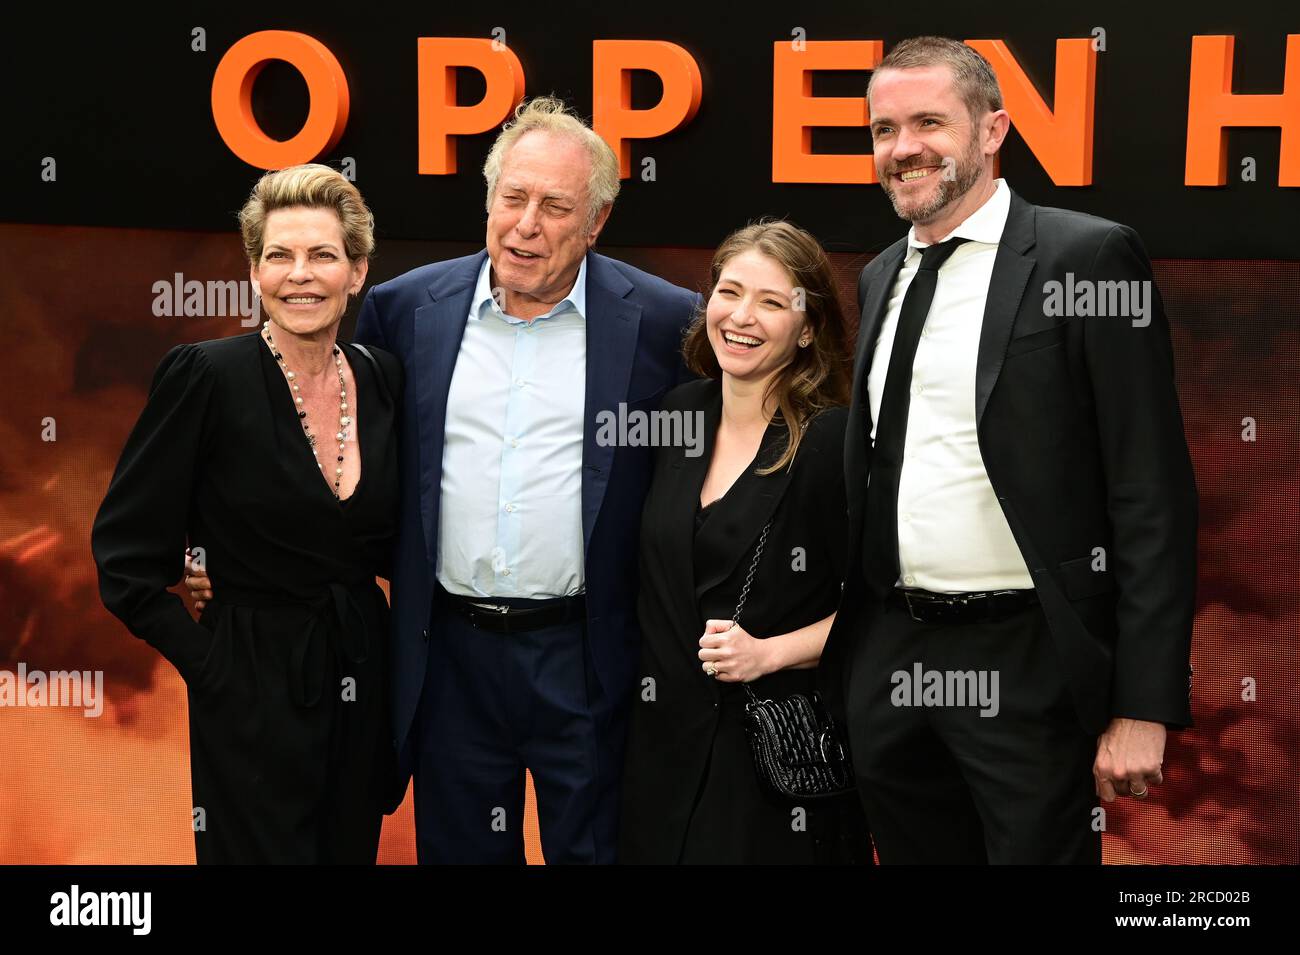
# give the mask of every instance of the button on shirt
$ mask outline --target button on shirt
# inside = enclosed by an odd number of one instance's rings
[[[442,469],[437,579],[449,592],[462,595],[544,599],[577,594],[584,590],[583,539],[581,513],[586,354],[585,257],[570,294],[543,316],[527,321],[506,314],[492,295],[490,258],[482,265],[450,385]]]
[[[978,444],[975,412],[976,364],[986,302],[997,250],[1010,208],[1010,192],[1004,180],[997,179],[995,194],[948,235],[968,239],[940,269],[936,291],[914,360],[905,445],[898,496],[899,586],[944,593],[1033,588],[1032,580],[989,481]],[[904,261],[893,287],[874,352],[868,384],[872,421],[878,420],[893,341],[904,296],[917,271],[926,243],[918,241],[912,228]]]

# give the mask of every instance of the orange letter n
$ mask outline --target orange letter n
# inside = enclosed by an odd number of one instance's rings
[[[966,44],[984,56],[993,67],[1003,94],[1005,106],[1015,128],[1054,183],[1059,186],[1083,186],[1091,184],[1092,178],[1096,53],[1091,38],[1062,38],[1056,40],[1056,76],[1053,109],[1048,108],[1031,80],[1017,62],[1003,40],[967,40]]]

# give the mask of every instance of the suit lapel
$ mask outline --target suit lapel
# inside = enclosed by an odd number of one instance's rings
[[[704,428],[701,453],[693,457],[687,455],[684,448],[672,448],[670,463],[658,471],[651,493],[663,504],[658,512],[666,524],[664,539],[669,541],[667,574],[671,579],[671,593],[695,594],[695,520],[699,504],[699,496],[714,450],[721,411],[721,393],[718,381],[711,381],[709,395],[703,406]],[[688,603],[693,616],[698,617],[697,602],[693,600]],[[682,635],[694,643],[698,635],[686,632]],[[702,627],[702,619],[693,622]]]
[[[610,259],[590,251],[587,258],[587,287],[585,399],[582,488],[582,516],[585,553],[590,544],[591,537],[607,488],[616,449],[614,443],[597,443],[598,415],[604,410],[618,415],[620,403],[626,403],[636,349],[641,313],[641,307],[625,299],[634,286],[611,265]]]
[[[1010,209],[996,255],[988,292],[978,348],[975,392],[977,429],[1004,362],[1007,348],[1029,277],[1037,261],[1026,254],[1035,244],[1034,209],[1012,191]]]
[[[890,295],[904,260],[907,247],[906,237],[881,253],[882,262],[877,278],[866,291],[866,299],[860,303],[862,308],[859,327],[858,350],[855,362],[855,381],[861,378],[860,390],[865,397],[866,391],[866,376],[870,369],[871,359]]]
[[[892,289],[904,260],[907,245],[905,237],[881,253],[875,279],[867,290],[860,289],[860,296],[865,295],[860,303],[862,309],[854,368],[853,385],[845,446],[846,487],[851,489],[848,501],[851,519],[856,519],[865,492],[872,424],[867,384],[876,342]]]
[[[416,398],[419,436],[419,485],[422,517],[430,567],[436,567],[438,516],[448,394],[477,278],[487,253],[483,251],[470,259],[462,266],[443,275],[428,288],[429,302],[416,308],[414,319],[414,345],[415,367],[418,371]]]

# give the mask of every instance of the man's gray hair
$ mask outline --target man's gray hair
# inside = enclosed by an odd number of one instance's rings
[[[620,188],[618,160],[612,148],[587,125],[559,97],[540,96],[523,102],[516,108],[513,119],[504,126],[493,145],[484,163],[483,172],[487,187],[486,207],[490,212],[505,155],[524,133],[537,130],[570,137],[584,146],[590,158],[591,170],[588,185],[588,209],[586,230],[590,231],[600,211],[614,202]]]

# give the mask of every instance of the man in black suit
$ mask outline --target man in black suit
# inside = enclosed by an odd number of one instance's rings
[[[868,91],[877,174],[910,233],[872,260],[860,277],[861,323],[845,452],[853,563],[822,667],[830,706],[847,725],[860,789],[882,863],[1099,863],[1104,814],[1096,799],[1142,798],[1160,782],[1167,730],[1190,726],[1190,638],[1194,608],[1197,497],[1175,389],[1168,326],[1146,254],[1132,229],[1088,215],[1030,205],[994,176],[995,160],[1010,125],[992,67],[977,52],[954,40],[925,36],[901,42],[874,71]]]

